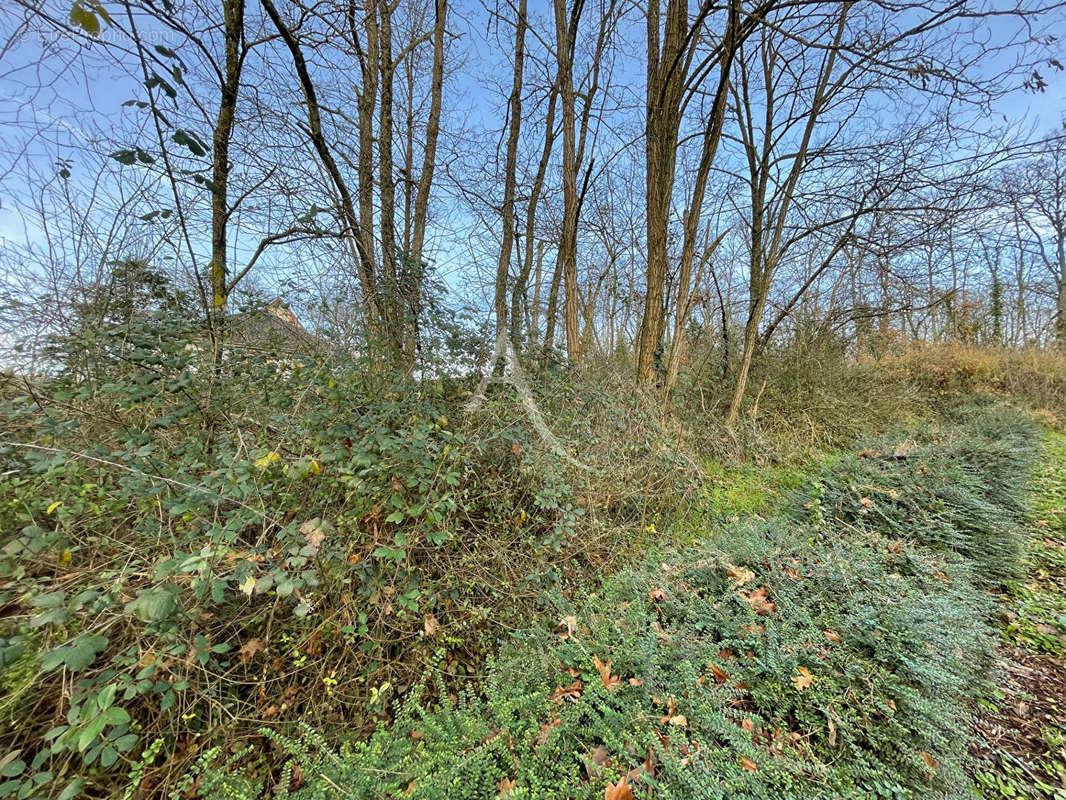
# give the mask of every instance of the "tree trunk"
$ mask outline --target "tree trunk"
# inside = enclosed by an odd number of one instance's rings
[[[526,19],[526,0],[518,0],[515,40],[516,51],[513,64],[512,86],[508,105],[509,127],[505,158],[504,191],[502,210],[502,239],[496,274],[494,301],[497,340],[507,334],[507,285],[511,256],[514,245],[514,217],[517,159],[517,152],[521,127],[522,91],[524,74]]]
[[[210,317],[216,370],[220,367],[223,355],[225,318],[227,311],[229,293],[227,260],[228,182],[230,168],[229,149],[233,131],[242,63],[241,54],[244,20],[244,0],[223,0],[225,69],[213,138],[212,191],[212,225],[210,275],[212,298]]]

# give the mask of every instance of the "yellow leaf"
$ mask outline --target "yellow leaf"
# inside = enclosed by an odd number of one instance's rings
[[[252,576],[248,576],[239,586],[239,590],[244,593],[249,597],[253,594],[256,582],[255,578]]]
[[[72,559],[72,552],[68,549],[64,549],[60,556],[60,562],[63,567],[69,565]]]
[[[276,451],[272,451],[261,457],[254,462],[254,466],[260,469],[265,469],[280,460],[280,454]]]
[[[62,505],[62,501],[56,501],[50,504],[46,510],[46,515],[51,515],[58,507]]]
[[[683,715],[675,715],[668,720],[668,724],[680,727],[687,727],[687,718]]]
[[[801,691],[806,689],[812,684],[814,677],[807,668],[802,667],[798,669],[798,674],[791,679],[796,688]]]

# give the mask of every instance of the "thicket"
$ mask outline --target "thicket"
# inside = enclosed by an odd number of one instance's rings
[[[1001,407],[962,411],[915,438],[890,436],[840,460],[791,497],[784,512],[764,522],[742,521],[711,532],[696,552],[656,552],[606,582],[594,596],[573,603],[556,596],[559,625],[517,631],[477,688],[450,691],[441,660],[400,706],[395,720],[363,741],[329,742],[309,731],[299,738],[269,737],[291,759],[280,773],[264,770],[262,758],[236,766],[247,753],[234,753],[229,765],[190,778],[207,797],[375,797],[460,798],[631,797],[651,790],[656,797],[713,798],[964,797],[970,792],[963,766],[967,752],[968,704],[987,678],[995,639],[988,581],[1017,569],[1026,475],[1039,435],[1026,416]]]
[[[766,485],[795,482],[812,456],[905,419],[930,419],[933,400],[901,367],[782,349],[766,355],[758,381],[765,384],[732,433],[720,426],[722,396],[689,382],[664,412],[657,394],[632,391],[627,372],[592,363],[576,374],[548,363],[533,380],[541,412],[583,469],[563,463],[534,433],[509,386],[495,386],[479,412],[464,412],[472,384],[444,377],[396,383],[372,362],[342,358],[312,359],[233,349],[217,368],[204,341],[179,315],[162,309],[55,343],[53,375],[5,379],[0,394],[0,759],[0,797],[109,796],[135,782],[139,796],[170,793],[191,763],[216,746],[263,748],[262,728],[290,737],[299,722],[358,740],[426,701],[470,684],[469,705],[541,703],[532,675],[494,673],[484,662],[500,643],[645,554],[648,548],[701,542],[721,518],[763,511]],[[944,454],[930,475],[880,474],[877,459],[851,462],[856,478],[824,481],[826,516],[878,538],[916,513],[944,543],[970,557],[995,540],[995,560],[978,568],[974,580],[997,580],[1011,572],[1015,552],[1009,524],[994,523],[989,541],[981,540],[982,520],[1005,500],[980,494],[989,465]],[[763,527],[714,534],[715,549],[778,540],[799,554],[806,542],[838,536],[808,520],[795,529],[781,517]],[[849,537],[847,569],[824,580],[871,571],[868,603],[895,586]],[[846,519],[863,477],[900,493],[898,503],[873,495],[875,514]],[[258,767],[236,758],[234,775],[257,774],[270,787],[283,786],[274,755]],[[609,583],[597,601],[658,573],[646,564]],[[665,671],[676,653],[655,654],[645,631],[636,640],[639,651]],[[573,753],[547,763],[571,780]],[[634,603],[630,629],[646,623],[644,606]],[[636,675],[637,655],[611,657]],[[418,695],[427,662],[435,665],[431,685]],[[968,578],[952,590],[971,602]],[[768,636],[765,658],[783,658]],[[1051,398],[1034,401],[1060,415]],[[619,626],[629,611],[610,610]],[[746,654],[739,640],[723,646]],[[584,647],[585,632],[567,646]]]

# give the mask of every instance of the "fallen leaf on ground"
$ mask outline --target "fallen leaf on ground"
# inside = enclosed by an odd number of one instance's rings
[[[624,776],[615,784],[609,783],[605,789],[604,800],[635,800],[632,791],[627,782]]]
[[[925,762],[931,770],[935,771],[938,766],[937,762],[926,752],[922,751],[919,755]]]
[[[675,715],[668,720],[668,724],[678,727],[687,727],[687,718],[683,715]]]
[[[727,575],[735,581],[735,588],[739,588],[753,580],[755,576],[751,570],[746,568],[727,563],[726,568]]]
[[[424,618],[424,632],[426,636],[432,636],[440,629],[440,624],[433,614],[427,614]]]
[[[840,635],[837,631],[831,629],[823,630],[823,636],[829,641],[835,643],[839,643],[842,637]]]
[[[717,684],[724,684],[729,678],[729,674],[719,667],[715,665],[711,665],[711,672]]]
[[[550,697],[550,701],[557,704],[561,704],[565,700],[569,700],[576,703],[583,691],[583,683],[579,680],[575,680],[572,684],[566,687],[557,686]]]
[[[656,602],[660,602],[666,599],[666,594],[664,589],[660,588],[654,588],[649,591],[649,595],[652,600]]]
[[[745,594],[740,592],[741,598],[745,600],[755,613],[764,616],[770,615],[776,611],[776,604],[771,601],[767,598],[767,589],[763,587]]]
[[[755,762],[751,759],[747,757],[741,757],[740,762],[743,769],[747,771],[752,772],[756,771],[758,768]]]
[[[262,651],[263,647],[261,641],[257,638],[253,638],[244,643],[238,651],[238,658],[241,664],[247,664],[258,652]]]
[[[791,680],[798,690],[802,691],[809,687],[812,684],[814,677],[807,668],[803,667],[798,669],[798,674],[792,677]]]
[[[505,798],[516,786],[516,782],[510,778],[504,777],[497,785],[499,798]]]
[[[593,660],[605,688],[609,692],[613,691],[623,684],[620,678],[611,674],[611,660],[609,659],[604,663],[600,661],[598,657],[593,656]]]

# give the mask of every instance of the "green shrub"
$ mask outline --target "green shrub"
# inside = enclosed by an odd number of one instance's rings
[[[481,419],[457,421],[462,411],[446,380],[392,385],[367,364],[232,350],[217,371],[204,342],[181,320],[161,313],[62,343],[56,363],[79,366],[5,391],[0,413],[6,444],[0,446],[0,605],[0,678],[8,691],[0,708],[0,751],[22,753],[0,783],[0,797],[35,791],[108,793],[154,741],[168,767],[153,791],[164,791],[198,750],[268,725],[370,726],[395,692],[406,690],[438,648],[452,654],[462,677],[476,673],[501,634],[528,619],[546,591],[574,585],[639,544],[641,513],[650,521],[667,511],[686,470],[655,435],[628,448],[626,461],[607,463],[617,428],[642,420],[638,398],[625,415],[600,395],[565,421],[593,469],[578,480],[536,440],[515,402],[492,402]],[[604,535],[624,524],[634,536]]]
[[[982,588],[998,572],[976,538],[976,523],[991,517],[1013,519],[1020,511],[1018,479],[1027,469],[1035,434],[1017,415],[988,411],[965,414],[903,458],[872,456],[844,459],[793,499],[791,511],[764,522],[728,524],[699,547],[683,553],[656,553],[605,582],[593,597],[555,601],[561,619],[516,633],[479,683],[454,692],[442,661],[396,707],[395,718],[368,737],[339,745],[309,731],[297,739],[269,736],[290,761],[267,780],[263,760],[220,769],[203,760],[203,787],[228,782],[220,796],[256,797],[257,787],[297,798],[336,797],[487,798],[602,797],[608,784],[627,779],[634,791],[646,786],[663,798],[965,797],[968,703],[988,675],[994,639],[989,623],[993,602]],[[901,495],[884,513],[848,505],[868,479]],[[1003,557],[1016,552],[1014,527],[1005,524],[987,534]],[[922,536],[920,528],[935,519],[937,536]],[[946,488],[961,479],[964,489],[949,494]]]

